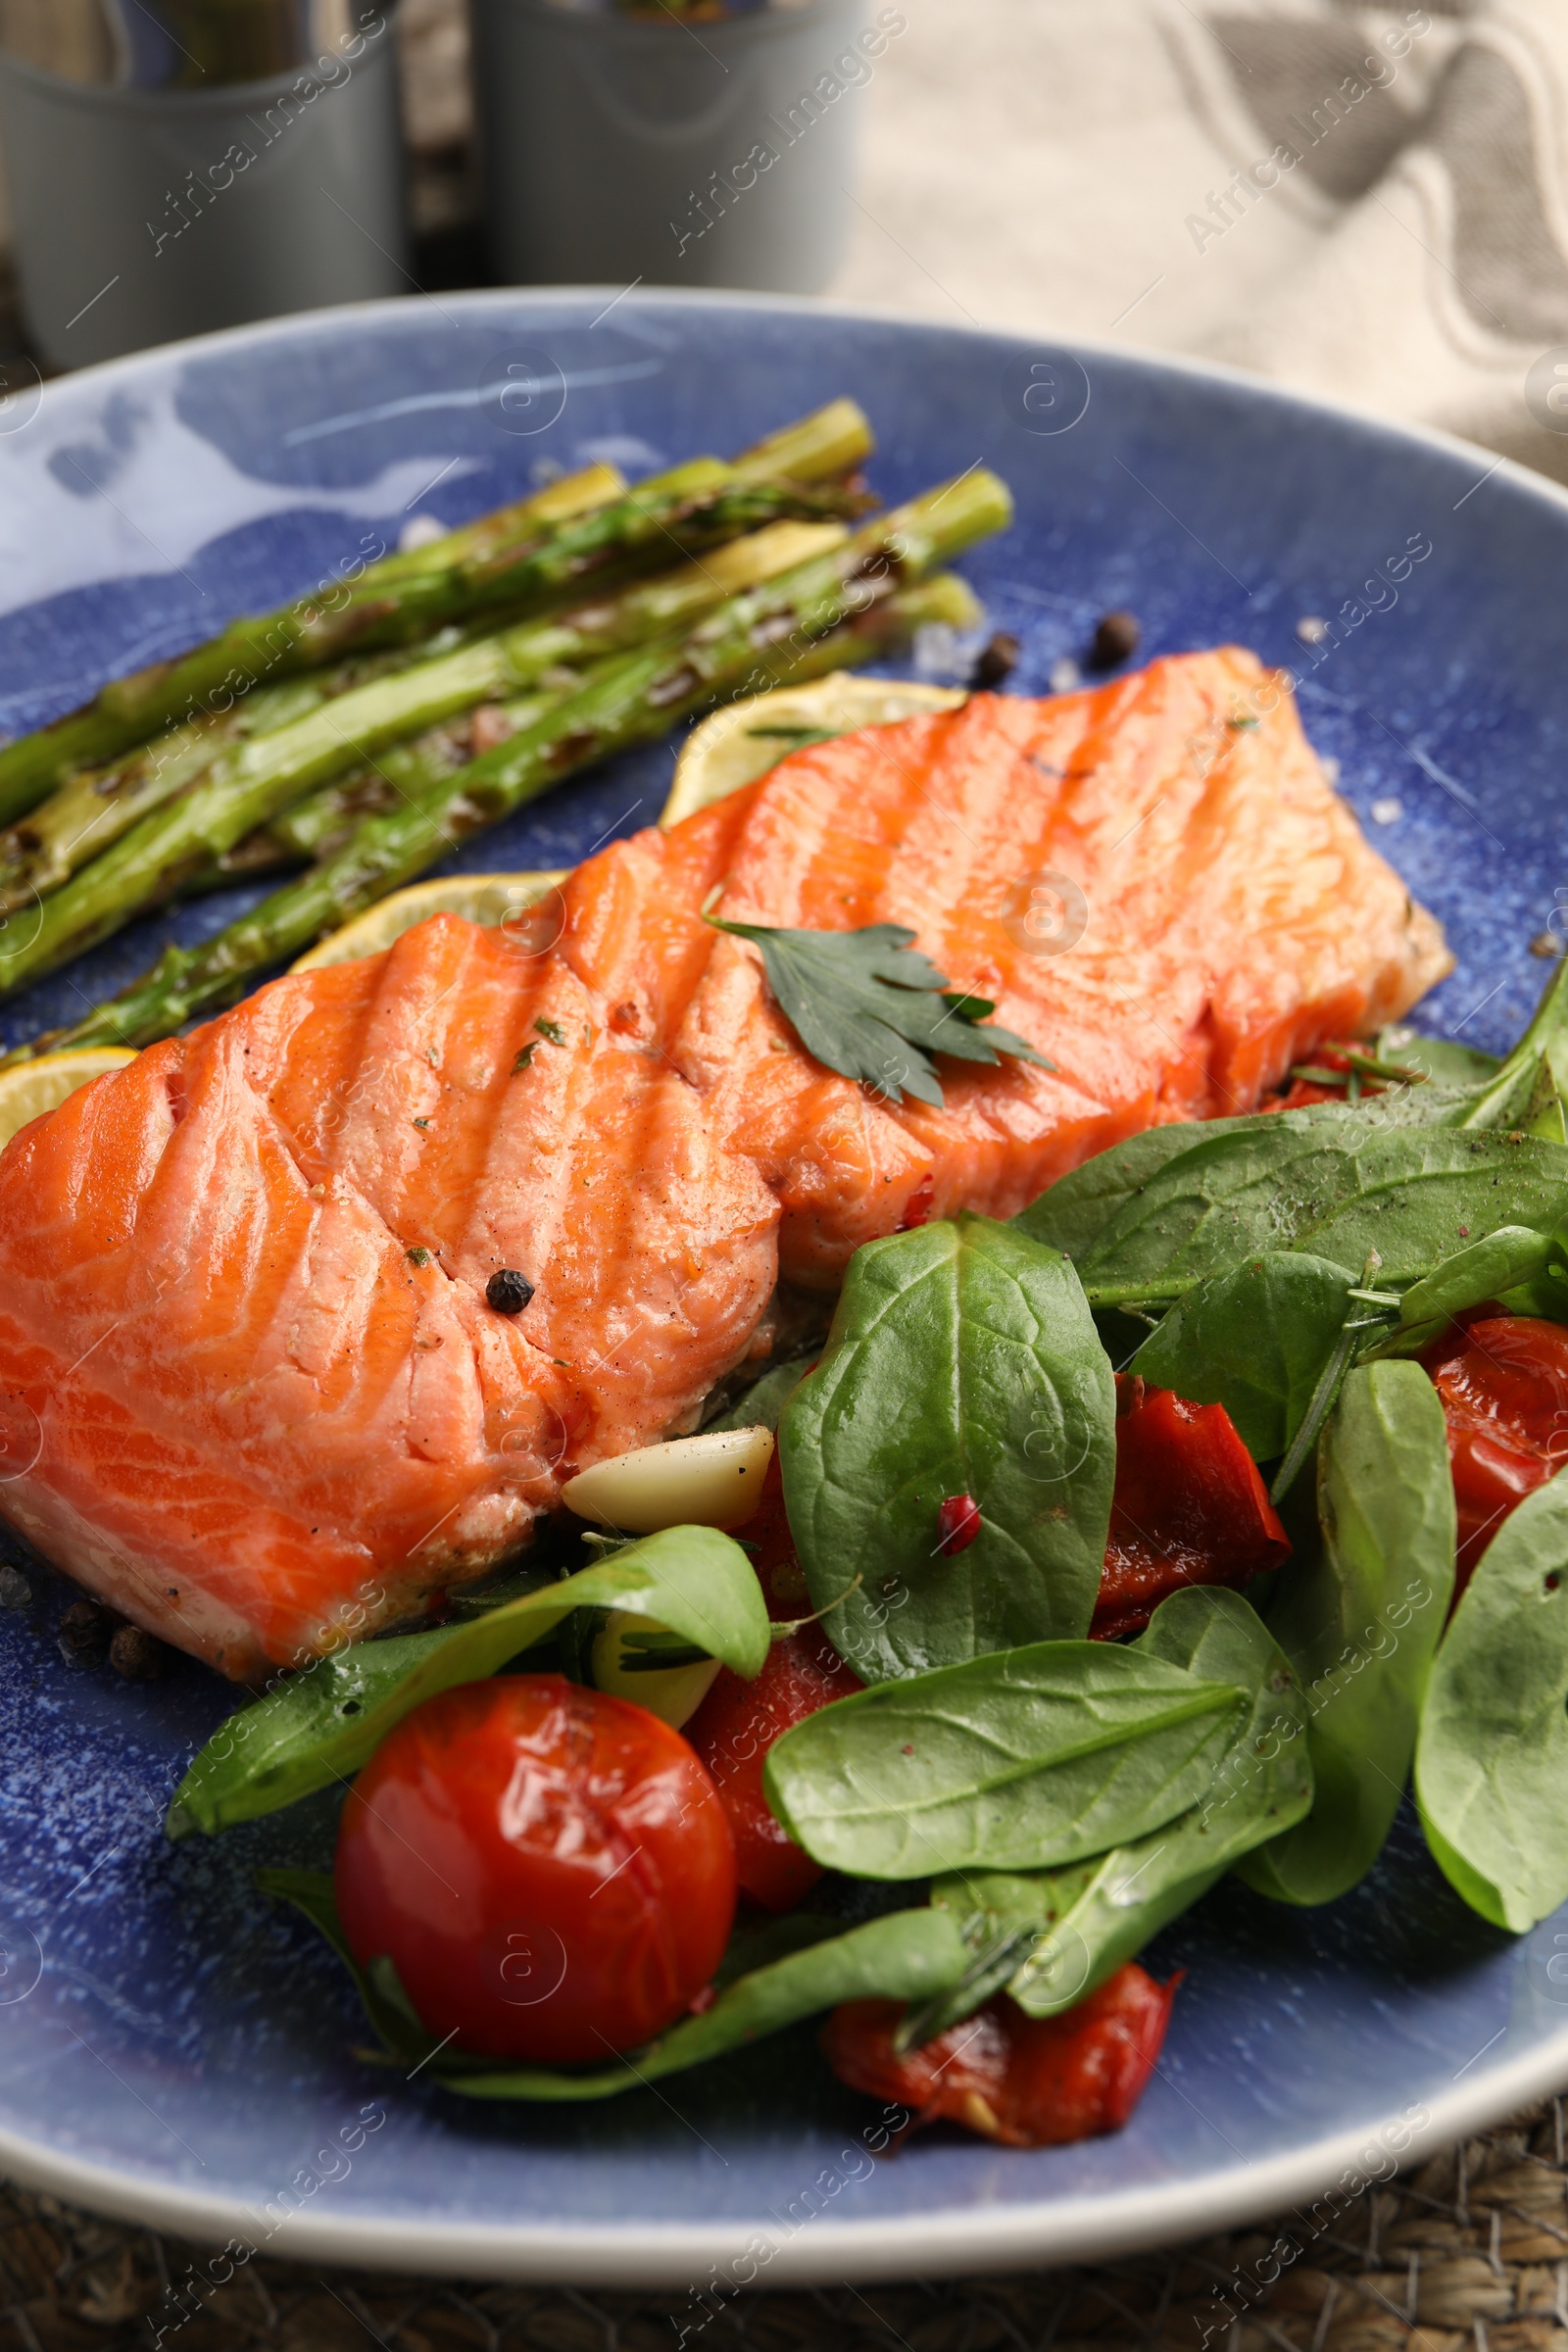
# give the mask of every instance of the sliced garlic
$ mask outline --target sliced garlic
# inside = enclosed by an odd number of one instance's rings
[[[633,1534],[650,1534],[681,1525],[701,1525],[727,1529],[743,1524],[757,1508],[774,1446],[773,1434],[763,1426],[734,1431],[716,1431],[633,1450],[597,1464],[565,1483],[562,1500],[578,1516]]]
[[[673,1728],[680,1729],[697,1710],[720,1670],[719,1660],[709,1658],[666,1669],[650,1668],[634,1662],[650,1653],[639,1644],[639,1637],[668,1634],[666,1629],[648,1618],[629,1611],[612,1611],[591,1645],[591,1673],[596,1690],[639,1704]]]

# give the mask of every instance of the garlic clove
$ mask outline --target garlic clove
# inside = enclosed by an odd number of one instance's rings
[[[708,1658],[668,1668],[651,1667],[641,1661],[658,1652],[648,1646],[649,1637],[663,1635],[672,1642],[676,1639],[655,1621],[630,1611],[612,1611],[592,1643],[590,1659],[594,1688],[641,1706],[677,1730],[695,1714],[720,1671],[719,1660]]]
[[[682,1525],[700,1525],[727,1529],[743,1524],[756,1511],[774,1447],[774,1435],[763,1426],[734,1431],[716,1431],[637,1449],[596,1464],[565,1483],[562,1499],[576,1515],[631,1534],[644,1535]]]

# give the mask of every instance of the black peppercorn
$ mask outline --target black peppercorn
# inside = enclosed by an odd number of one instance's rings
[[[59,1633],[60,1645],[69,1655],[87,1656],[102,1652],[121,1620],[91,1600],[79,1599],[68,1605],[61,1619]]]
[[[1092,644],[1090,658],[1093,667],[1103,669],[1112,667],[1129,659],[1138,651],[1141,641],[1141,626],[1135,615],[1123,609],[1105,614],[1098,623]]]
[[[167,1669],[169,1654],[165,1644],[139,1627],[125,1625],[115,1634],[109,1649],[109,1663],[126,1681],[145,1682],[160,1679]]]
[[[1018,663],[1020,650],[1017,637],[1005,631],[993,635],[978,657],[969,681],[972,688],[978,691],[990,690],[1002,685]]]
[[[486,1287],[487,1301],[494,1310],[507,1315],[517,1315],[526,1308],[534,1295],[534,1287],[521,1272],[514,1269],[503,1268],[491,1276]]]

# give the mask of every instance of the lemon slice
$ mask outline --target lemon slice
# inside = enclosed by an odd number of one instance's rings
[[[525,934],[530,952],[545,953],[555,940],[546,934],[560,903],[555,895],[566,877],[564,869],[518,873],[486,873],[445,877],[409,887],[374,905],[297,960],[290,968],[298,972],[380,953],[416,924],[439,912],[453,912],[481,925],[515,930],[520,942]]]
[[[837,735],[956,708],[966,699],[965,691],[907,681],[867,678],[843,669],[796,687],[787,687],[726,706],[706,719],[689,737],[678,759],[672,789],[660,821],[667,827],[765,774],[794,749],[817,734]]]
[[[40,1056],[0,1073],[0,1149],[25,1125],[56,1107],[74,1093],[103,1073],[120,1068],[136,1057],[132,1051],[114,1048],[86,1048]]]

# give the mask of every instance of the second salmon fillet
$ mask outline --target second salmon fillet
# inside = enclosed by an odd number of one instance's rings
[[[550,947],[437,915],[380,956],[281,978],[189,1037],[153,1048],[20,1134],[0,1158],[0,1382],[11,1457],[28,1465],[0,1492],[4,1510],[45,1554],[138,1624],[246,1680],[410,1614],[516,1547],[576,1469],[692,1426],[715,1382],[768,1351],[778,1283],[831,1293],[861,1243],[962,1205],[1007,1217],[1093,1152],[1151,1124],[1246,1110],[1314,1045],[1401,1015],[1448,966],[1441,936],[1326,783],[1284,684],[1243,651],[1174,657],[1105,688],[1041,702],[977,694],[959,709],[796,752],[766,779],[673,827],[612,846],[570,877]],[[834,930],[904,922],[956,987],[983,996],[1056,1067],[943,1065],[944,1108],[890,1102],[812,1061],[767,994],[756,949],[701,920],[716,887],[726,918]],[[504,1266],[536,1285],[520,1317],[490,1308],[485,1285]]]

